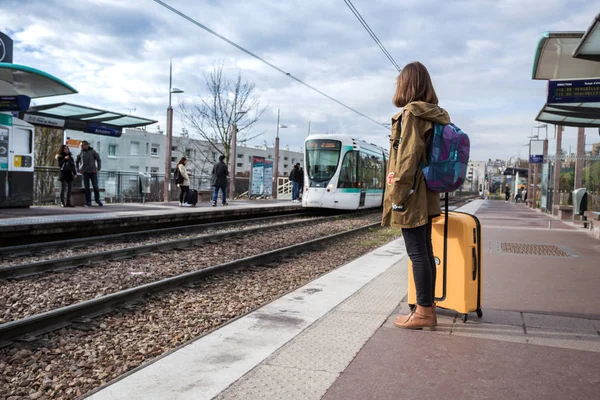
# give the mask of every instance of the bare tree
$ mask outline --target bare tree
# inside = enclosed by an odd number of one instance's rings
[[[229,80],[225,75],[223,69],[223,63],[217,64],[215,63],[211,72],[205,75],[207,95],[200,94],[199,99],[192,103],[181,102],[180,108],[184,124],[191,130],[192,135],[207,142],[210,148],[219,153],[223,152],[229,161],[230,155],[233,124],[237,125],[237,142],[249,141],[258,137],[263,133],[252,133],[251,128],[258,120],[268,107],[261,107],[259,98],[255,91],[255,84],[243,80],[239,72],[236,80]]]

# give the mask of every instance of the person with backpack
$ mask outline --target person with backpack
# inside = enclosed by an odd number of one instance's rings
[[[227,177],[229,174],[227,166],[224,162],[225,158],[225,155],[220,155],[218,162],[214,164],[212,172],[212,178],[213,194],[212,199],[213,203],[213,207],[216,207],[218,198],[219,190],[222,194],[222,205],[224,206],[228,205],[226,198],[226,189],[228,181]]]
[[[190,182],[186,167],[187,161],[186,157],[182,157],[176,166],[174,173],[174,178],[177,184],[180,188],[180,193],[179,200],[180,198],[179,206],[183,207],[187,207],[192,206],[187,203],[187,198],[189,191]]]
[[[292,202],[295,203],[299,202],[298,198],[299,196],[299,182],[301,178],[300,177],[300,163],[296,163],[292,169],[289,175],[289,180],[291,181],[292,185]],[[302,179],[303,181],[303,176]]]
[[[61,190],[60,195],[61,207],[74,207],[71,203],[72,184],[77,174],[74,160],[68,146],[63,144],[59,148],[55,156],[59,166],[60,171],[59,176],[59,180],[61,183]]]
[[[505,203],[508,203],[510,199],[510,187],[507,185],[506,184],[505,191]]]
[[[429,74],[425,66],[419,62],[414,62],[405,66],[398,77],[393,103],[403,110],[392,117],[392,132],[390,138],[390,149],[382,225],[401,227],[407,251],[412,264],[417,301],[416,310],[410,314],[396,317],[394,324],[398,327],[408,329],[433,329],[437,324],[434,299],[434,290],[436,282],[436,264],[433,253],[432,239],[432,219],[441,214],[439,193],[431,191],[426,184],[423,166],[428,160],[427,148],[437,126],[449,126],[450,118],[447,112],[438,106],[438,99]]]
[[[104,206],[100,199],[100,194],[98,188],[98,173],[101,168],[101,160],[99,154],[91,147],[87,141],[82,141],[81,146],[81,152],[77,155],[76,164],[79,173],[83,174],[84,190],[86,201],[85,207],[90,207],[91,204],[90,180],[94,191],[95,201],[100,207]]]

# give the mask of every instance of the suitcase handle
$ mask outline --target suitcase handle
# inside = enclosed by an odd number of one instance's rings
[[[477,253],[475,248],[472,248],[473,267],[472,276],[473,280],[476,280],[477,278]]]

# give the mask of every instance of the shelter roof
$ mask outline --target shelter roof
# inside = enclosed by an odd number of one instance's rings
[[[118,128],[129,128],[150,125],[158,121],[139,117],[75,104],[67,103],[57,103],[32,107],[24,114],[29,115],[64,120],[68,128],[69,122],[90,123],[111,126]]]
[[[593,78],[600,77],[600,62],[590,61],[588,52],[592,51],[596,48],[594,39],[600,34],[588,35],[589,39],[585,39],[586,32],[546,32],[539,41],[533,65],[532,79],[543,80],[576,79]],[[574,58],[574,54],[578,48],[585,53],[589,57]],[[595,54],[600,57],[600,52]],[[581,45],[585,42],[589,44]],[[594,32],[598,31],[597,27]]]
[[[600,61],[600,13],[596,15],[594,20],[582,38],[579,44],[573,52],[573,57],[595,61]]]
[[[78,93],[78,91],[63,81],[45,72],[26,66],[9,63],[0,63],[0,96],[9,96],[24,95],[33,98],[38,98]]]

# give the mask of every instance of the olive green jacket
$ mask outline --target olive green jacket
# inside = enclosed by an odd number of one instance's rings
[[[450,118],[447,112],[436,105],[424,102],[413,102],[406,105],[403,110],[392,117],[392,132],[390,140],[390,153],[387,174],[382,225],[404,228],[413,228],[428,224],[429,217],[441,214],[439,194],[429,191],[426,186],[424,176],[419,166],[420,161],[426,162],[426,151],[434,123],[445,124],[450,123]]]

